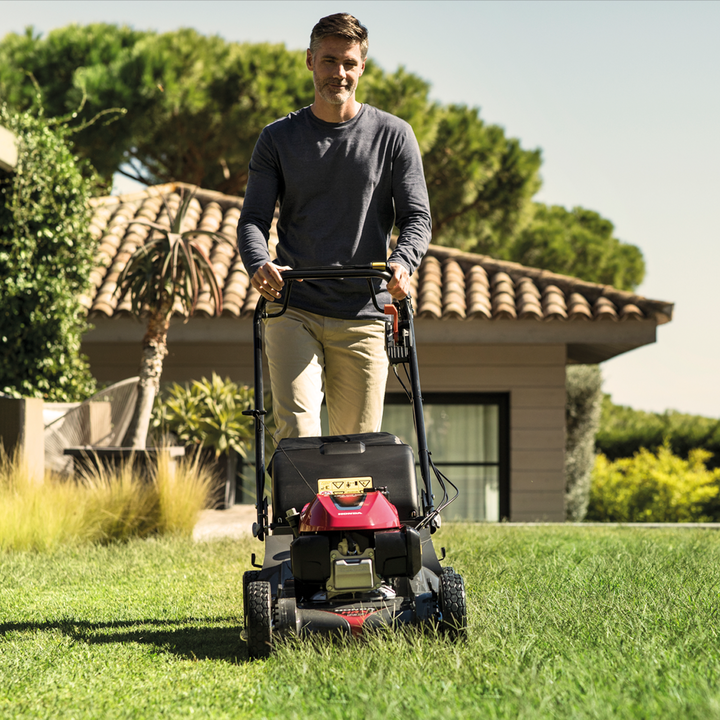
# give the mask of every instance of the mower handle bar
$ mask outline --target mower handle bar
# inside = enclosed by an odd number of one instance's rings
[[[355,266],[315,267],[286,270],[281,272],[283,279],[287,281],[287,287],[279,312],[267,313],[267,300],[261,297],[256,308],[256,316],[265,318],[278,317],[286,312],[291,294],[293,282],[297,280],[337,279],[358,278],[367,280],[372,302],[376,310],[382,314],[383,310],[378,303],[376,291],[371,278],[377,278],[389,281],[393,276],[388,270],[387,262]]]
[[[388,281],[392,278],[392,274],[388,269],[387,263],[374,263],[367,265],[328,267],[316,267],[286,270],[280,272],[284,280],[305,279],[309,280],[316,279],[374,278],[375,277]]]
[[[368,280],[373,304],[382,313],[371,278],[376,278],[388,281],[393,277],[385,261],[359,266],[315,267],[281,271],[283,279],[289,281],[281,309],[274,313],[267,313],[267,299],[259,297],[254,316],[254,331],[255,409],[243,413],[253,416],[255,421],[256,498],[257,522],[254,534],[262,540],[267,529],[268,519],[267,500],[264,496],[265,457],[264,424],[262,418],[264,414],[262,364],[262,319],[282,315],[287,309],[293,280],[363,278]],[[427,515],[435,511],[429,473],[429,455],[426,438],[412,319],[412,306],[408,295],[401,303],[405,308],[413,337],[411,344],[410,372],[412,383],[416,433],[419,445],[421,474],[425,487],[423,494],[423,514]]]

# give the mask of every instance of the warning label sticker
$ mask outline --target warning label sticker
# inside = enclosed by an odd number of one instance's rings
[[[324,492],[336,495],[349,494],[357,494],[369,489],[373,489],[372,477],[366,477],[339,478],[321,479],[318,480],[318,493]]]

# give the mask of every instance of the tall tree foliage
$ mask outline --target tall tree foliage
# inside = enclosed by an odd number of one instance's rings
[[[228,43],[216,36],[206,37],[188,28],[168,33],[138,32],[112,25],[96,24],[85,26],[72,25],[52,31],[45,40],[28,32],[23,36],[8,34],[0,44],[0,94],[16,107],[25,108],[31,100],[22,88],[25,72],[32,72],[43,90],[47,115],[61,115],[76,107],[84,92],[88,99],[80,119],[88,119],[108,107],[124,107],[128,114],[108,127],[91,126],[74,136],[78,154],[89,159],[108,184],[117,170],[147,184],[180,180],[231,194],[243,194],[247,179],[247,166],[256,138],[264,125],[308,102],[312,95],[312,78],[305,68],[303,54],[290,52],[281,45]]]
[[[631,290],[638,286],[644,278],[645,268],[642,252],[636,246],[625,243],[614,237],[614,224],[593,211],[578,207],[568,210],[559,206],[548,206],[535,202],[535,211],[531,222],[500,251],[499,256],[528,265],[552,270],[563,274],[574,275],[579,267],[583,268],[583,279],[593,282],[612,285],[620,289]]]
[[[529,203],[532,196],[540,187],[539,170],[541,162],[540,151],[523,151],[517,140],[506,138],[501,127],[484,124],[477,109],[459,105],[451,105],[442,113],[434,143],[423,158],[427,184],[430,195],[433,224],[433,239],[439,243],[486,254],[495,254],[529,219]]]
[[[662,413],[648,412],[614,404],[609,395],[604,395],[600,427],[596,439],[596,450],[604,454],[611,461],[632,456],[643,448],[655,453],[666,443],[674,454],[686,459],[692,450],[699,448],[711,453],[706,464],[712,469],[720,468],[720,419],[682,413],[675,410],[667,410]]]
[[[18,146],[18,163],[14,173],[0,173],[0,278],[2,285],[0,298],[0,390],[18,396],[41,397],[51,401],[75,401],[85,399],[95,388],[86,359],[80,353],[81,336],[87,330],[86,313],[78,298],[87,290],[92,263],[94,242],[89,232],[88,200],[93,188],[91,181],[84,178],[68,145],[70,131],[64,123],[47,121],[39,105],[32,111],[14,114],[3,105],[0,109],[0,123],[16,135]]]
[[[62,27],[42,38],[29,31],[23,35],[9,34],[0,42],[0,96],[21,111],[33,101],[24,81],[26,71],[32,72],[43,89],[48,116],[62,115],[77,107],[84,92],[88,100],[80,120],[112,107],[127,108],[127,115],[108,127],[95,123],[73,137],[77,154],[90,160],[108,184],[117,170],[146,184],[179,180],[230,194],[244,195],[251,152],[261,129],[271,121],[311,102],[313,95],[312,77],[305,67],[304,52],[287,50],[283,45],[229,43],[216,36],[206,37],[189,28],[161,34],[102,24]],[[431,203],[434,242],[630,289],[640,284],[645,268],[640,250],[613,238],[612,223],[581,207],[568,211],[531,202],[540,185],[541,151],[523,149],[517,139],[508,138],[501,127],[484,123],[478,109],[460,105],[442,106],[430,99],[430,84],[403,68],[387,73],[369,59],[357,98],[406,119],[413,127],[421,149]]]
[[[23,35],[8,33],[0,43],[0,98],[16,111],[30,110],[35,105],[35,88],[28,81],[28,73],[35,79],[42,91],[42,100],[45,116],[49,118],[77,114],[79,123],[88,122],[105,109],[115,107],[133,107],[132,119],[143,114],[148,108],[148,88],[132,84],[131,78],[125,83],[118,81],[118,93],[111,97],[91,95],[80,111],[87,84],[96,85],[98,76],[113,75],[130,57],[137,42],[148,34],[104,23],[84,26],[70,25],[54,31],[42,38],[29,28]],[[124,159],[124,149],[132,144],[133,124],[130,117],[107,126],[96,123],[74,133],[71,139],[73,150],[81,158],[89,161],[108,186],[112,183],[112,176]]]

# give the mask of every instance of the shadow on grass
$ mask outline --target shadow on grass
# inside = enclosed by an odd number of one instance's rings
[[[100,623],[66,620],[36,623],[0,623],[0,636],[15,632],[32,632],[58,630],[75,641],[96,645],[135,643],[154,647],[159,651],[169,653],[184,659],[200,661],[207,660],[240,663],[248,662],[247,646],[240,636],[242,627],[236,624],[236,618],[208,618],[171,621],[154,619],[150,620],[123,621]]]

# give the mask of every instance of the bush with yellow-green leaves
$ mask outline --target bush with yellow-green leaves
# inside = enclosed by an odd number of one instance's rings
[[[691,450],[687,460],[673,454],[666,443],[655,454],[643,448],[632,457],[609,461],[602,453],[597,456],[593,473],[587,520],[625,522],[706,522],[714,519],[720,492],[720,469],[710,470],[705,466],[711,455],[708,451],[700,449]]]

